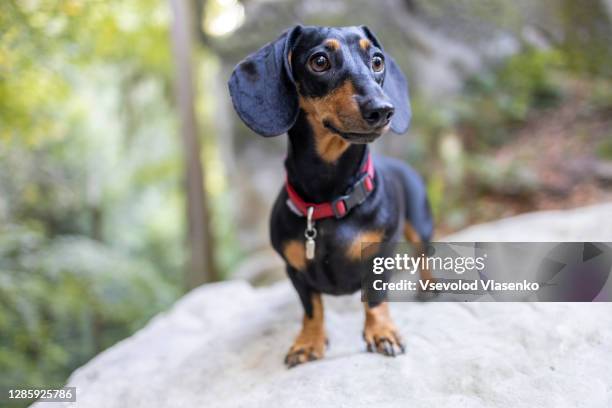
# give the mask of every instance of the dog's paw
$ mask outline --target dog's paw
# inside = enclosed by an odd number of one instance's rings
[[[395,326],[390,322],[386,322],[384,323],[380,323],[367,325],[364,329],[363,336],[366,343],[368,352],[377,352],[384,355],[394,357],[398,354],[403,354],[405,351],[405,347],[401,338]]]
[[[309,336],[301,334],[296,340],[285,357],[285,364],[290,368],[303,363],[320,359],[324,357],[325,350],[328,344],[327,338],[323,335]]]

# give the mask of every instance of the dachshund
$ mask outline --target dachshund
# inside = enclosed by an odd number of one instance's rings
[[[372,243],[396,243],[404,236],[410,242],[424,247],[432,237],[433,223],[424,182],[414,169],[399,160],[380,156],[372,157],[367,145],[390,130],[397,134],[406,133],[411,119],[408,84],[398,65],[366,26],[336,28],[297,25],[237,64],[229,80],[229,90],[236,113],[250,129],[261,136],[270,137],[287,133],[289,141],[285,163],[286,181],[275,202],[270,219],[270,234],[272,246],[285,261],[287,274],[297,292],[304,309],[302,328],[284,360],[288,367],[323,358],[328,343],[324,325],[324,312],[321,294],[341,295],[354,293],[362,287],[362,278],[358,272],[366,258],[388,255],[389,245],[375,246],[365,254],[361,245]],[[390,356],[404,352],[404,345],[390,314],[385,296],[366,299],[363,336],[368,350]]]

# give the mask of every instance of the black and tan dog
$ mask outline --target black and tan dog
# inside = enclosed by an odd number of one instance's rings
[[[432,237],[432,221],[423,181],[410,167],[399,161],[382,157],[371,158],[367,144],[372,142],[390,129],[399,134],[407,131],[411,116],[407,83],[399,68],[367,27],[328,28],[296,26],[248,57],[237,65],[228,84],[234,106],[241,119],[255,132],[266,137],[288,133],[289,147],[285,163],[287,180],[274,205],[270,222],[272,245],[286,262],[287,273],[298,293],[304,308],[303,328],[287,354],[286,363],[291,366],[323,357],[327,342],[324,326],[322,293],[337,295],[355,293],[361,286],[360,266],[362,243],[397,242],[403,233],[409,241],[423,244]],[[390,316],[387,303],[380,299],[365,303],[365,326],[363,334],[368,350],[394,356],[405,349]],[[371,256],[385,255],[374,252]]]

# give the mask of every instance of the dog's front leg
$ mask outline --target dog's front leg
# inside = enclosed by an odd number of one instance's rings
[[[324,325],[324,316],[321,295],[317,293],[312,293],[309,299],[312,303],[311,313],[309,315],[307,307],[304,315],[302,329],[290,349],[285,359],[285,362],[289,368],[305,362],[321,359],[324,355],[327,342]]]
[[[377,352],[389,356],[393,356],[404,352],[404,346],[397,329],[391,318],[387,301],[371,307],[367,302],[364,303],[365,311],[365,324],[363,336],[367,344],[367,350],[370,352]]]

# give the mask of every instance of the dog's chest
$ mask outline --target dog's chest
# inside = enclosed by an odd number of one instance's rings
[[[392,219],[393,214],[368,214],[368,217],[354,217],[341,220],[324,220],[314,224],[318,234],[314,240],[314,251],[312,259],[306,259],[303,273],[307,276],[312,286],[325,293],[340,294],[353,292],[360,287],[361,279],[361,268],[372,254],[372,244],[376,245],[382,242],[397,241],[398,221],[396,216]],[[304,246],[304,254],[307,255],[307,238],[300,241]],[[377,208],[377,212],[382,210]]]

